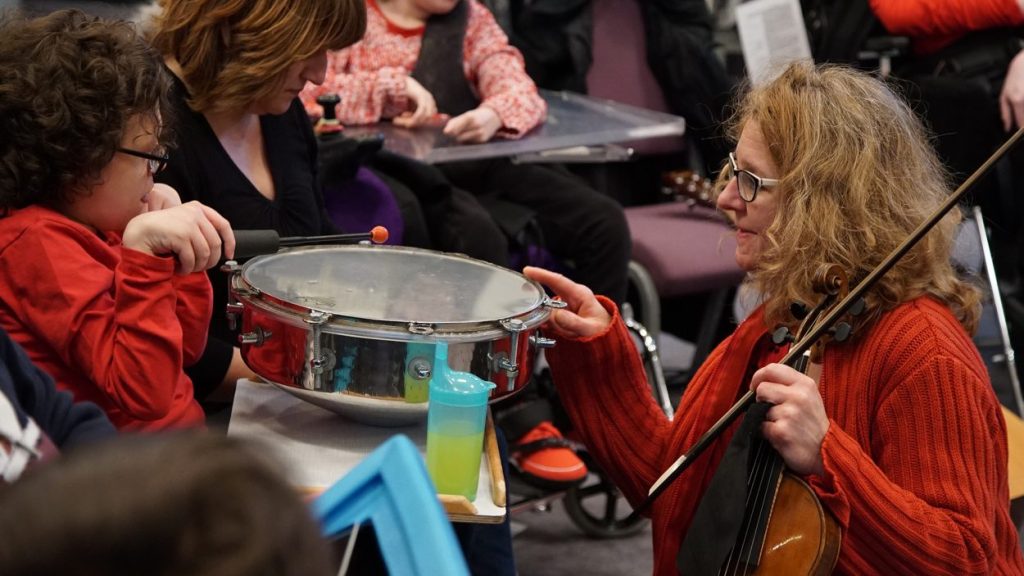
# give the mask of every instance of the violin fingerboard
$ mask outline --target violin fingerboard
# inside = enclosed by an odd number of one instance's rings
[[[737,563],[744,564],[753,569],[759,565],[762,555],[768,527],[785,466],[784,462],[775,450],[762,438],[757,437],[751,447],[752,459],[747,489],[746,512],[736,543],[720,573],[734,573]]]

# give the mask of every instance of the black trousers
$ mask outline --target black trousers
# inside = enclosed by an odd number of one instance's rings
[[[489,212],[477,201],[474,195],[453,185],[438,167],[385,151],[381,151],[368,158],[368,167],[388,184],[399,206],[404,223],[404,243],[407,245],[465,254],[471,257],[503,266],[507,264],[509,245],[504,233],[492,219]]]
[[[630,233],[621,207],[615,200],[598,192],[560,166],[537,164],[513,164],[510,160],[502,158],[443,164],[438,166],[452,184],[475,195],[486,205],[488,199],[496,199],[520,205],[533,210],[543,235],[545,247],[563,265],[567,276],[620,303],[626,298],[627,268],[631,253]]]

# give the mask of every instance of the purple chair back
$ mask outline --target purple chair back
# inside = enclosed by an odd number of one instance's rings
[[[639,0],[593,0],[592,66],[587,75],[588,95],[661,112],[670,112],[663,93],[647,63],[646,55],[644,25]],[[662,154],[682,151],[685,142],[679,137],[664,137],[636,143],[632,147],[640,154]]]
[[[323,189],[326,210],[332,222],[346,232],[361,232],[370,230],[373,226],[382,225],[388,229],[389,237],[385,244],[398,245],[402,243],[404,226],[398,205],[391,191],[384,181],[363,166],[357,170],[355,178],[341,183],[332,183]]]
[[[735,262],[735,238],[730,227],[723,222],[714,210],[698,207],[691,207],[681,201],[663,204],[628,208],[625,212],[632,236],[632,258],[647,268],[660,296],[669,297],[703,292],[739,285],[745,274]]]

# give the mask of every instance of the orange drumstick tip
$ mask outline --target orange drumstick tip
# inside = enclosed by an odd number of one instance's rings
[[[378,225],[373,228],[370,232],[371,236],[371,241],[375,244],[382,244],[387,241],[389,237],[389,233],[387,229],[383,226]]]

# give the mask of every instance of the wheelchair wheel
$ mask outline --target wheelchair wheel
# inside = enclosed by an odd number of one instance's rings
[[[628,516],[632,510],[618,489],[585,453],[580,453],[590,471],[587,478],[568,490],[563,500],[568,516],[585,534],[593,538],[605,539],[626,537],[640,532],[647,526],[648,520],[644,518],[629,520]]]

